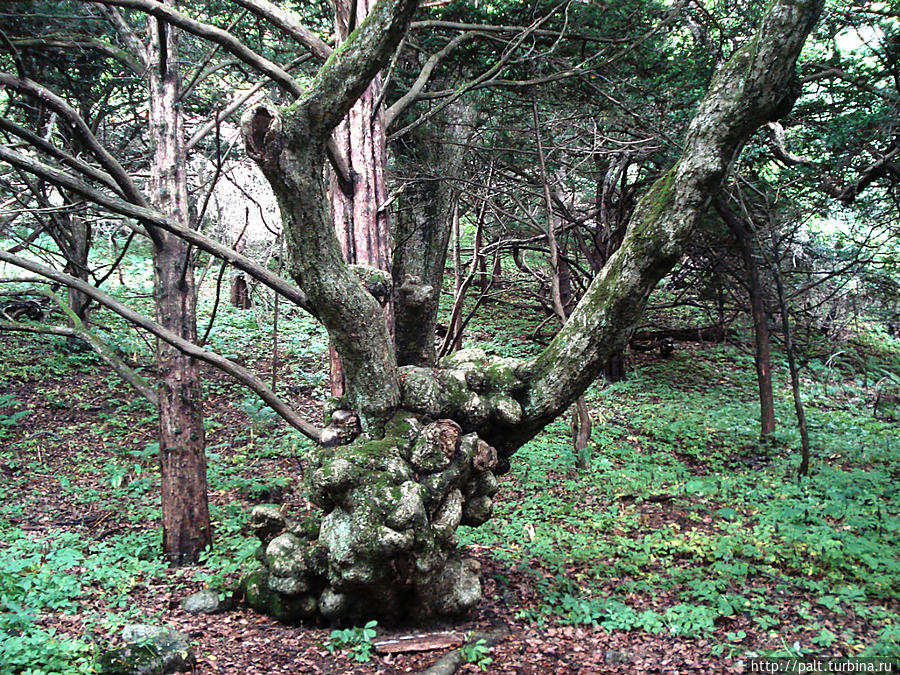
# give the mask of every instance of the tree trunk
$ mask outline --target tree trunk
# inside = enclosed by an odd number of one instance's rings
[[[90,224],[76,215],[72,214],[66,218],[69,226],[67,239],[70,245],[69,250],[66,254],[66,266],[63,271],[88,282],[88,259],[92,233]],[[74,313],[81,321],[86,322],[90,303],[88,296],[71,287],[67,289],[68,297],[68,304]]]
[[[792,393],[801,441],[801,459],[798,469],[798,479],[808,474],[810,458],[810,443],[807,422],[801,395],[799,375],[799,369],[796,363],[788,307],[785,295],[780,265],[780,256],[773,231],[772,236],[772,270],[775,278],[777,294],[784,338],[784,346],[790,372]]]
[[[230,302],[233,307],[244,310],[252,308],[249,295],[249,289],[246,278],[243,274],[238,273],[232,276],[230,287]]]
[[[195,562],[212,540],[207,498],[205,439],[201,403],[202,398],[198,367],[194,359],[157,340],[157,359],[159,379],[159,454],[161,474],[163,545],[165,555],[174,564]],[[178,44],[172,28],[152,18],[148,20],[149,39],[150,133],[155,150],[151,173],[151,187],[156,207],[184,226],[189,223],[187,189],[184,158],[182,109],[179,103]],[[158,323],[190,342],[196,342],[196,301],[190,244],[173,235],[156,230],[153,235],[154,296]]]
[[[776,425],[771,370],[770,336],[762,286],[753,244],[755,238],[749,224],[738,216],[719,196],[715,201],[716,209],[734,235],[739,246],[747,279],[748,289],[754,332],[755,362],[760,403],[760,437],[770,436],[775,430]]]
[[[395,227],[395,244],[392,275],[395,289],[395,341],[398,365],[431,365],[436,361],[435,329],[450,235],[453,228],[455,194],[452,179],[461,174],[465,158],[464,147],[472,133],[472,112],[469,107],[455,104],[448,107],[434,126],[416,130],[411,144],[418,157],[407,157],[405,162],[421,171],[420,163],[426,164],[423,178],[406,184],[401,196]]]
[[[316,616],[355,622],[369,616],[388,619],[461,614],[478,603],[481,591],[477,564],[463,559],[455,549],[458,524],[478,525],[489,519],[497,482],[493,473],[506,469],[512,453],[567,408],[590,385],[611,355],[625,347],[655,285],[676,263],[741,146],[760,124],[789,112],[797,93],[791,86],[796,58],[824,0],[774,0],[757,38],[738,51],[714,79],[691,124],[678,163],[642,198],[622,245],[595,280],[554,341],[532,362],[493,358],[474,350],[463,350],[441,361],[441,368],[397,366],[384,316],[377,301],[343,261],[335,232],[324,212],[325,189],[321,178],[327,137],[396,46],[414,6],[408,0],[382,0],[362,27],[338,49],[296,104],[284,110],[257,104],[241,120],[246,147],[272,185],[281,206],[291,272],[330,333],[346,370],[347,401],[368,434],[346,445],[310,452],[308,470],[312,500],[327,512],[322,519],[289,524],[278,509],[257,508],[250,523],[263,542],[262,568],[244,580],[249,604],[289,621]],[[348,424],[355,415],[339,415]]]
[[[337,150],[346,161],[349,177],[338,177],[334,168],[330,171],[329,192],[332,220],[345,261],[352,264],[365,264],[387,272],[391,269],[391,239],[389,211],[385,204],[387,195],[385,181],[386,143],[383,116],[383,106],[379,103],[381,91],[381,78],[377,74],[335,130],[333,136]],[[337,44],[344,41],[356,26],[364,20],[375,0],[335,0],[335,35]],[[330,379],[332,397],[339,398],[345,394],[344,373],[338,353],[333,345],[329,351],[331,372]],[[389,305],[385,311],[390,318],[392,311]]]

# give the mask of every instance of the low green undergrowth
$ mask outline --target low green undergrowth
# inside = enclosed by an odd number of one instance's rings
[[[590,394],[595,417],[590,470],[577,473],[566,424],[560,420],[514,456],[511,476],[502,487],[495,518],[481,528],[463,531],[463,542],[490,547],[496,557],[533,575],[541,600],[521,607],[521,616],[532,621],[595,625],[607,630],[635,630],[685,636],[713,636],[721,653],[747,647],[747,627],[764,636],[757,649],[785,641],[807,654],[842,646],[847,651],[896,655],[898,616],[893,608],[900,593],[900,495],[894,487],[900,474],[896,443],[900,424],[873,417],[862,382],[843,382],[841,407],[824,388],[807,385],[806,397],[813,451],[811,475],[799,482],[796,475],[799,442],[789,397],[782,380],[777,402],[779,431],[768,441],[759,442],[752,361],[732,347],[713,347],[701,351],[677,352],[672,359],[643,365],[626,380]],[[835,631],[823,623],[823,617],[863,617],[870,625],[869,632]]]

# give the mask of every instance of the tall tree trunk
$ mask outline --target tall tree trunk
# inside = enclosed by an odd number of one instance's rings
[[[385,179],[386,147],[383,107],[379,101],[382,87],[380,75],[376,75],[333,133],[336,148],[346,162],[350,183],[345,185],[334,169],[330,170],[329,193],[332,220],[344,258],[348,263],[368,265],[387,272],[391,271],[391,237],[389,211],[385,205],[387,196]],[[365,19],[375,0],[335,0],[335,41],[339,44]],[[331,396],[341,397],[345,394],[344,374],[338,353],[332,345],[330,352],[331,374]],[[390,323],[392,311],[389,303],[385,310]]]
[[[163,543],[165,556],[175,564],[194,562],[211,542],[211,529],[207,498],[205,439],[201,402],[201,385],[196,360],[157,340],[157,361],[160,381],[159,400],[159,454],[161,474]],[[151,187],[155,206],[185,227],[189,225],[187,188],[185,173],[182,108],[179,103],[178,44],[172,27],[151,17],[148,21],[149,40],[150,132],[155,152],[151,172]],[[190,342],[196,342],[196,300],[190,244],[168,233],[156,231],[154,235],[153,264],[157,322]]]
[[[804,406],[802,401],[798,367],[796,361],[787,302],[785,295],[781,270],[781,260],[774,232],[772,232],[772,269],[775,279],[784,339],[784,346],[790,372],[792,393],[801,441],[801,459],[798,469],[798,479],[808,474],[810,458],[810,442]]]
[[[452,179],[460,174],[465,160],[465,144],[472,135],[472,110],[466,106],[455,104],[448,107],[434,124],[416,131],[411,142],[413,151],[418,156],[405,158],[411,169],[424,173],[423,178],[408,183],[399,197],[400,205],[395,225],[395,244],[392,276],[395,289],[395,341],[398,365],[431,365],[436,360],[435,329],[449,241],[454,219],[456,195]]]
[[[69,225],[68,238],[71,248],[66,254],[66,266],[63,271],[88,282],[88,260],[92,235],[90,223],[72,213],[66,219]],[[82,321],[86,321],[91,299],[83,293],[70,287],[67,292],[69,306],[77,317]]]

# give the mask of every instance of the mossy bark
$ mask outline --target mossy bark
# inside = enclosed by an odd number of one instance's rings
[[[453,207],[456,191],[453,179],[460,176],[466,158],[465,147],[474,130],[472,108],[457,103],[450,106],[432,123],[413,131],[397,158],[401,173],[412,175],[421,172],[417,179],[407,183],[398,198],[400,206],[395,224],[395,245],[393,259],[395,340],[398,364],[404,365],[431,366],[436,360],[435,337],[438,308],[453,217]]]
[[[349,392],[342,404],[359,414],[364,434],[345,446],[318,449],[311,454],[307,475],[312,500],[326,512],[320,523],[299,528],[276,513],[254,511],[262,568],[245,583],[248,602],[287,621],[321,615],[333,621],[462,614],[481,597],[476,564],[463,560],[457,551],[455,531],[459,524],[478,525],[490,517],[497,473],[506,469],[512,453],[564,410],[591,384],[609,357],[626,345],[655,285],[674,266],[737,153],[758,126],[788,111],[797,92],[792,85],[795,60],[822,7],[822,0],[775,0],[765,18],[757,40],[738,52],[715,77],[690,126],[680,159],[639,203],[622,244],[593,282],[559,334],[539,357],[529,362],[492,358],[473,350],[462,351],[432,367],[406,366],[398,369],[384,317],[378,302],[343,261],[325,210],[323,171],[326,137],[377,69],[352,42],[362,36],[386,49],[399,24],[387,19],[385,35],[372,32],[389,11],[408,12],[402,0],[387,0],[334,52],[304,98],[285,110],[256,105],[241,120],[248,153],[261,165],[281,204],[292,274],[324,322],[344,362]]]
[[[449,420],[430,421],[426,418],[402,413],[388,422],[389,435],[377,440],[359,440],[342,447],[316,450],[310,457],[307,480],[312,501],[326,512],[319,522],[293,523],[272,507],[257,507],[249,523],[261,541],[260,568],[244,579],[244,592],[249,605],[291,623],[319,615],[330,621],[359,621],[373,616],[387,623],[401,619],[460,615],[475,606],[482,597],[477,562],[464,560],[457,551],[456,528],[461,524],[478,525],[489,519],[497,483],[491,471],[497,464],[496,452],[473,434],[464,435],[459,425]]]

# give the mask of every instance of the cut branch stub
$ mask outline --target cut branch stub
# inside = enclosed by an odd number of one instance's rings
[[[463,435],[460,425],[444,419],[433,422],[404,412],[388,422],[389,437],[378,440],[358,440],[349,445],[313,451],[307,473],[311,500],[326,511],[318,526],[300,528],[271,507],[256,507],[249,522],[262,544],[258,556],[263,566],[243,580],[247,603],[283,621],[294,622],[320,615],[330,621],[358,621],[374,617],[383,620],[461,615],[476,605],[481,595],[478,563],[460,558],[456,529],[460,524],[479,525],[490,517],[497,482],[489,467],[496,463],[496,452],[474,434]]]

